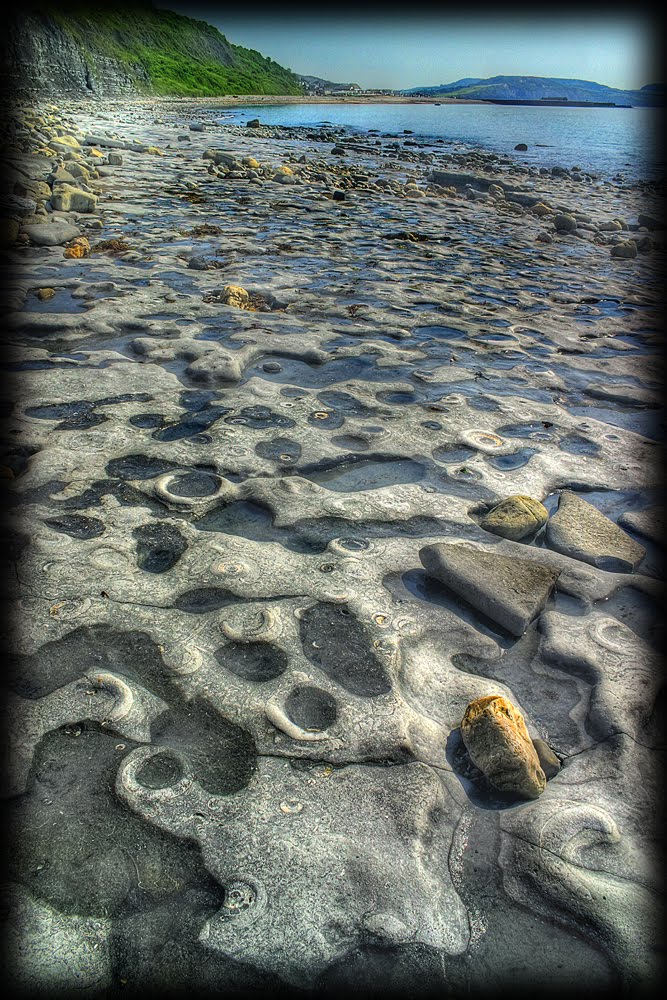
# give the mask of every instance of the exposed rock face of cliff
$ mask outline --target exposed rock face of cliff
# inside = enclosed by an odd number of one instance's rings
[[[14,93],[83,95],[94,93],[101,97],[128,95],[150,90],[150,82],[147,72],[139,63],[125,65],[118,59],[93,49],[86,51],[76,39],[51,16],[45,13],[35,12],[24,17],[16,18],[6,43],[6,68],[8,89]]]
[[[201,96],[230,93],[247,94],[295,94],[304,92],[296,76],[260,53],[232,44],[212,25],[146,4],[114,8],[109,6],[59,8],[45,5],[13,16],[4,40],[3,67],[4,82],[10,93],[43,96],[80,96],[118,97],[142,94]]]

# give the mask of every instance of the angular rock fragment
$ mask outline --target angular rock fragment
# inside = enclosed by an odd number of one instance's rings
[[[472,762],[479,768],[490,783],[500,791],[513,793],[525,799],[537,799],[546,786],[546,777],[522,716],[515,706],[501,695],[490,695],[475,700],[467,706],[461,725],[461,735]]]
[[[439,543],[421,548],[419,555],[423,566],[429,574],[447,586],[479,611],[513,634],[519,636],[524,633],[528,625],[542,610],[560,572],[533,561],[510,557],[461,544]]]
[[[629,529],[658,544],[664,546],[667,538],[667,508],[661,507],[654,507],[647,510],[626,512],[619,519],[619,525]]]
[[[645,549],[593,506],[572,492],[564,489],[561,493],[557,512],[550,518],[547,528],[547,540],[550,546],[560,553],[590,564],[598,568],[612,572],[634,571],[645,556]]]
[[[561,764],[559,759],[549,745],[543,740],[539,738],[534,738],[532,742],[538,757],[540,765],[548,781],[552,778],[560,771]]]
[[[497,535],[514,540],[519,540],[538,531],[548,520],[548,511],[540,502],[528,496],[520,495],[514,495],[507,497],[494,507],[484,518],[481,522],[481,528]]]

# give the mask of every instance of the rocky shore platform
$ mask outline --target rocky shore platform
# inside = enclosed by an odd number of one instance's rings
[[[542,171],[501,155],[404,134],[232,125],[201,103],[145,101],[31,107],[7,127],[2,205],[7,339],[2,470],[12,660],[5,672],[5,728],[12,739],[3,795],[10,838],[6,976],[25,989],[93,995],[138,990],[269,991],[305,996],[338,989],[408,996],[496,991],[649,989],[661,968],[660,858],[664,687],[661,657],[664,535],[661,299],[664,246],[661,197],[648,185],[590,176],[570,165]]]

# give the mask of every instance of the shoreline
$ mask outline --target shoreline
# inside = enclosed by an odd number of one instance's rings
[[[94,108],[107,109],[113,114],[122,114],[125,108],[148,109],[185,114],[189,112],[195,117],[202,111],[204,121],[211,124],[206,118],[207,109],[219,109],[223,115],[235,109],[249,109],[261,114],[261,108],[302,107],[326,105],[348,105],[374,107],[402,106],[413,103],[431,105],[440,103],[427,99],[398,101],[389,98],[361,101],[355,99],[271,97],[266,95],[253,95],[241,96],[227,95],[219,98],[167,97],[134,97],[129,100],[117,98],[106,100],[92,96],[70,100],[64,104],[74,113],[86,113]],[[580,162],[574,149],[562,149],[562,159],[535,154],[545,152],[557,145],[557,141],[531,143],[525,155],[518,157],[513,144],[509,143],[505,149],[492,134],[485,142],[474,137],[454,139],[442,134],[412,130],[408,139],[430,146],[455,143],[473,153],[477,148],[513,159],[528,167],[549,169],[567,162]],[[595,179],[616,180],[633,185],[644,185],[658,192],[664,184],[664,178],[660,173],[662,161],[644,164],[627,163],[620,152],[616,159],[599,167],[589,163],[579,170]],[[367,134],[365,129],[330,121],[329,126],[346,130],[359,136]],[[491,101],[450,101],[450,103],[497,106]],[[299,129],[299,125],[274,125],[262,124],[262,128]],[[397,139],[404,139],[404,132],[400,129],[393,135]],[[517,123],[518,136],[522,129],[521,123]],[[630,167],[630,176],[623,167]],[[311,123],[302,128],[314,128]],[[39,106],[47,106],[44,100]]]
[[[128,99],[118,98],[102,98],[92,95],[80,98],[84,104],[97,103],[101,105],[124,107],[128,102],[139,104],[158,102],[179,104],[200,103],[228,104],[232,106],[250,104],[254,105],[269,104],[359,104],[363,105],[384,104],[430,104],[483,105],[491,103],[486,101],[448,98],[437,99],[426,97],[416,97],[396,95],[322,96],[310,95],[227,95],[216,96],[177,96],[173,95],[133,96]],[[72,99],[68,98],[65,103],[71,103]],[[60,100],[56,95],[53,100]]]
[[[8,376],[14,399],[2,469],[17,546],[10,595],[20,649],[9,792],[22,809],[22,848],[12,853],[16,913],[29,912],[7,966],[25,980],[45,979],[73,953],[97,956],[64,975],[63,989],[198,980],[223,992],[272,980],[301,988],[332,981],[371,934],[397,949],[407,940],[436,952],[439,991],[502,987],[509,968],[525,968],[567,990],[572,977],[592,990],[607,984],[613,967],[628,981],[647,981],[660,930],[643,900],[655,866],[660,775],[650,718],[660,625],[651,618],[664,587],[660,558],[660,437],[664,419],[657,376],[664,241],[654,201],[637,186],[581,184],[567,168],[537,177],[514,156],[364,137],[322,127],[252,128],[212,121],[199,98],[62,103],[16,122],[11,165],[16,232],[6,251],[12,267]],[[499,691],[518,707],[551,768],[544,793],[514,809],[474,770],[457,735],[468,703]],[[511,537],[481,525],[499,503],[514,495],[545,509],[539,533]],[[438,583],[427,554],[441,545],[444,561],[466,552],[476,568]],[[147,967],[144,941],[178,944],[178,963]],[[603,830],[593,871],[577,853],[581,831]],[[404,950],[402,980],[417,993],[424,967]],[[620,912],[616,894],[599,890],[621,877],[629,887]],[[391,985],[392,969],[367,966],[366,973]]]

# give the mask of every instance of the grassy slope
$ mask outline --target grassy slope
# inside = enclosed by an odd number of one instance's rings
[[[83,7],[68,9],[67,13],[54,8],[45,10],[81,47],[92,66],[96,64],[96,54],[114,58],[128,67],[142,66],[150,81],[150,92],[159,95],[198,96],[215,96],[225,94],[303,94],[303,89],[293,73],[258,52],[231,44],[217,29],[203,21],[194,20],[167,10],[129,8],[121,9]]]

